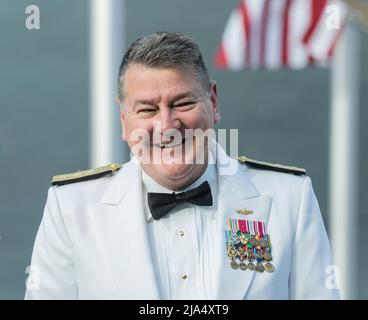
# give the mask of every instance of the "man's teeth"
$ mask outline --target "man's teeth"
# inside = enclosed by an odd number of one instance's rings
[[[184,138],[182,141],[175,143],[162,143],[158,146],[162,149],[166,148],[175,147],[182,144],[183,142],[184,144]]]

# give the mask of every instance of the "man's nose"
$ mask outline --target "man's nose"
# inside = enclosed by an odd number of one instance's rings
[[[176,113],[171,110],[166,110],[160,113],[160,115],[161,129],[161,133],[165,133],[165,131],[175,129],[179,129],[180,127],[180,122],[177,118],[175,114]]]

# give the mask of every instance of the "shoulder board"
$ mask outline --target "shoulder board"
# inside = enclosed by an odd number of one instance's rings
[[[259,169],[263,169],[276,171],[280,172],[291,173],[297,175],[305,175],[307,171],[303,168],[296,167],[292,166],[287,166],[279,164],[276,164],[250,159],[244,156],[241,156],[237,158],[242,164],[248,164],[248,165]]]
[[[119,170],[122,166],[121,164],[111,164],[109,165],[93,169],[85,170],[67,174],[57,175],[52,178],[52,185],[63,185],[72,183],[77,182],[90,180],[98,178],[104,176],[108,174],[111,174]]]

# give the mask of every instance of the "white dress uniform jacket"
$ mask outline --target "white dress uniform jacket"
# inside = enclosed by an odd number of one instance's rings
[[[217,198],[214,202],[215,207],[213,235],[214,255],[211,259],[214,272],[214,287],[212,299],[339,299],[339,291],[328,286],[328,267],[332,264],[329,244],[318,204],[309,177],[274,171],[258,169],[229,158],[220,146],[214,157],[217,161]],[[51,187],[48,192],[48,198],[33,250],[31,268],[25,299],[162,299],[157,281],[151,245],[149,240],[142,191],[141,167],[134,158],[116,173],[92,180]],[[271,273],[232,269],[227,254],[225,233],[228,217],[238,219],[245,219],[265,222],[272,244],[272,263],[276,269]],[[219,168],[221,163],[237,169],[235,173],[229,174]],[[242,208],[252,210],[253,214],[245,216],[235,211]]]

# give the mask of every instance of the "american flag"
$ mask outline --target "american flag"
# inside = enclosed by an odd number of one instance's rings
[[[269,69],[275,69],[284,67],[300,69],[312,64],[324,64],[330,60],[337,42],[347,18],[348,7],[341,0],[241,0],[238,5],[232,12],[226,24],[221,43],[214,60],[215,66],[219,68],[238,70],[245,68],[256,69],[260,68]]]

